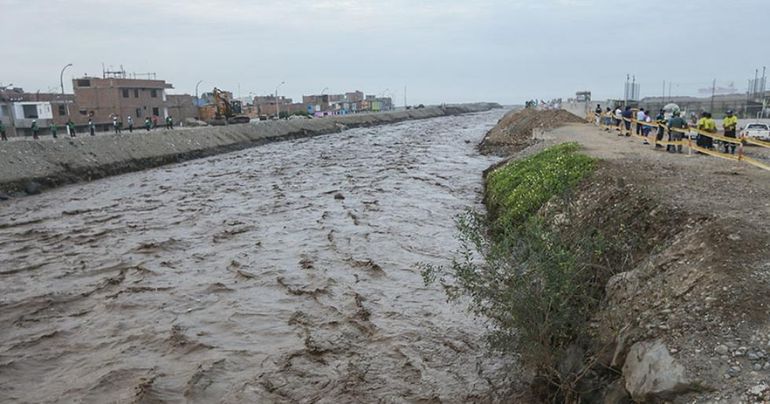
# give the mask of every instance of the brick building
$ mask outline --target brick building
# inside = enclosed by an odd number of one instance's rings
[[[74,122],[78,123],[87,122],[89,117],[99,126],[111,124],[113,116],[117,116],[119,120],[125,122],[128,116],[132,116],[135,122],[139,123],[147,117],[156,117],[161,121],[169,115],[166,90],[174,87],[163,80],[153,80],[122,78],[109,78],[83,77],[72,80],[77,110],[71,112]]]

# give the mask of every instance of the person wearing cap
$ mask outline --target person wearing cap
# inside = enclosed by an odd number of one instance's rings
[[[736,129],[738,122],[738,118],[731,109],[726,112],[727,116],[723,119],[724,137],[736,138]],[[728,154],[728,148],[730,148],[729,154],[735,154],[736,143],[723,142],[724,152]]]
[[[667,124],[669,136],[669,142],[680,141],[683,139],[683,133],[672,129],[685,130],[688,126],[687,122],[680,115],[680,110],[673,110],[672,117],[668,120]],[[666,152],[673,152],[682,153],[682,145],[680,144],[678,145],[666,145]]]
[[[32,121],[32,125],[31,127],[33,139],[37,139],[39,138],[38,134],[39,132],[39,128],[36,119],[33,119]]]

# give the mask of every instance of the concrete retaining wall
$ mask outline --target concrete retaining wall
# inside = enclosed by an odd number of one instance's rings
[[[109,135],[93,137],[80,135],[76,138],[45,139],[38,141],[13,141],[0,144],[0,191],[11,193],[34,193],[43,188],[81,181],[86,181],[104,177],[255,146],[269,142],[332,133],[349,128],[387,124],[413,119],[422,119],[442,116],[484,111],[501,106],[489,103],[479,103],[370,114],[360,114],[318,119],[275,121],[217,127],[205,127],[171,131],[164,130],[148,132],[136,131],[132,134]]]

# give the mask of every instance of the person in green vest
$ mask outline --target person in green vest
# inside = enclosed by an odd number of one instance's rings
[[[2,121],[0,119],[0,139],[2,139],[2,141],[7,141],[6,130],[4,125]]]
[[[58,128],[56,124],[52,122],[50,126],[50,128],[51,134],[53,138],[58,138],[57,134],[58,130]]]
[[[39,138],[38,134],[39,132],[39,128],[36,119],[33,119],[32,122],[31,130],[32,130],[33,139],[37,139]]]
[[[148,116],[145,120],[144,125],[146,129],[146,131],[150,131],[150,130],[152,126],[152,122]]]
[[[69,119],[66,125],[69,131],[71,137],[73,138],[76,136],[75,125],[72,121],[73,120]]]

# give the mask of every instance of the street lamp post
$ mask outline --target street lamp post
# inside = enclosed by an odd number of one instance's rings
[[[69,67],[70,67],[74,66],[70,63],[70,64],[65,65],[62,69],[60,73],[60,78],[61,94],[63,95],[65,94],[64,90],[63,81],[63,74],[65,70]]]
[[[195,101],[196,113],[197,117],[196,118],[200,119],[200,115],[199,110],[200,107],[199,102],[198,88],[199,86],[203,81],[204,80],[200,80],[196,83],[195,90]]]
[[[278,98],[278,90],[284,83],[285,85],[285,81],[283,81],[276,87],[275,92],[276,114],[277,119],[280,119],[280,106]]]

